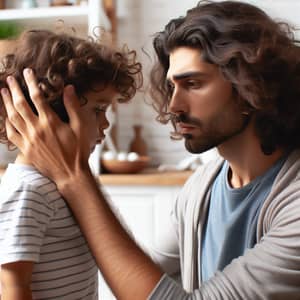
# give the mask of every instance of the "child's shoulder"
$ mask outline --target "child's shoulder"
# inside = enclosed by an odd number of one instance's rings
[[[6,170],[1,179],[1,187],[13,188],[14,189],[22,186],[23,188],[27,187],[33,189],[38,190],[42,193],[51,190],[55,190],[56,188],[55,184],[48,178],[43,175],[35,168],[33,166],[20,164],[9,164]]]
[[[10,164],[7,168],[1,179],[0,190],[2,197],[1,202],[4,203],[13,199],[18,199],[18,201],[22,200],[26,202],[27,199],[36,201],[34,203],[41,203],[46,204],[50,207],[55,207],[56,200],[61,198],[60,194],[59,194],[55,184],[36,170],[35,168],[27,165],[14,164]]]

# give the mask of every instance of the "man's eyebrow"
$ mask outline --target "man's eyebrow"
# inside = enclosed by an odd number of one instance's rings
[[[196,77],[204,77],[206,74],[202,72],[196,71],[188,71],[190,72],[179,73],[181,74],[176,74],[172,76],[173,80],[182,80],[187,78]],[[167,78],[167,80],[170,80],[170,78]]]

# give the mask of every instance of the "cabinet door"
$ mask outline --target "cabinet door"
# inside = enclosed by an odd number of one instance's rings
[[[130,231],[138,243],[143,245],[146,248],[152,245],[163,245],[163,242],[160,237],[164,236],[163,231],[169,221],[168,215],[169,215],[174,200],[180,188],[176,187],[130,186],[131,187],[117,186],[106,186],[105,191],[110,198],[114,208],[120,216],[125,225]],[[110,300],[115,299],[100,273],[99,278],[99,299]]]

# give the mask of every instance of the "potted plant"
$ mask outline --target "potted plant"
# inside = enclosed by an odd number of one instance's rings
[[[20,26],[16,23],[11,21],[0,21],[0,57],[2,57],[13,49],[14,45],[15,39],[19,34],[21,30]]]
[[[7,21],[0,21],[0,59],[6,55],[7,54],[13,52],[13,50],[15,46],[15,39],[19,34],[21,32],[20,27],[19,25],[13,22]],[[7,166],[7,164],[14,161],[18,152],[18,150],[8,150],[7,146],[4,144],[0,144],[0,171]]]
[[[17,23],[10,21],[0,21],[0,39],[4,39],[15,38],[20,32],[20,27]]]

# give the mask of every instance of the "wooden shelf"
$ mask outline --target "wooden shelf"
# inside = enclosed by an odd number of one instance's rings
[[[43,24],[47,25],[61,19],[69,25],[88,25],[88,13],[89,11],[88,6],[61,6],[57,7],[43,7],[23,9],[6,9],[0,10],[0,21],[14,21],[24,26],[28,25],[33,26],[31,25],[41,24],[41,20],[43,20]]]
[[[29,19],[29,20],[45,18],[71,17],[83,17],[87,18],[88,14],[88,6],[60,6],[58,7],[43,7],[23,9],[8,9],[0,10],[0,20],[25,20]]]

